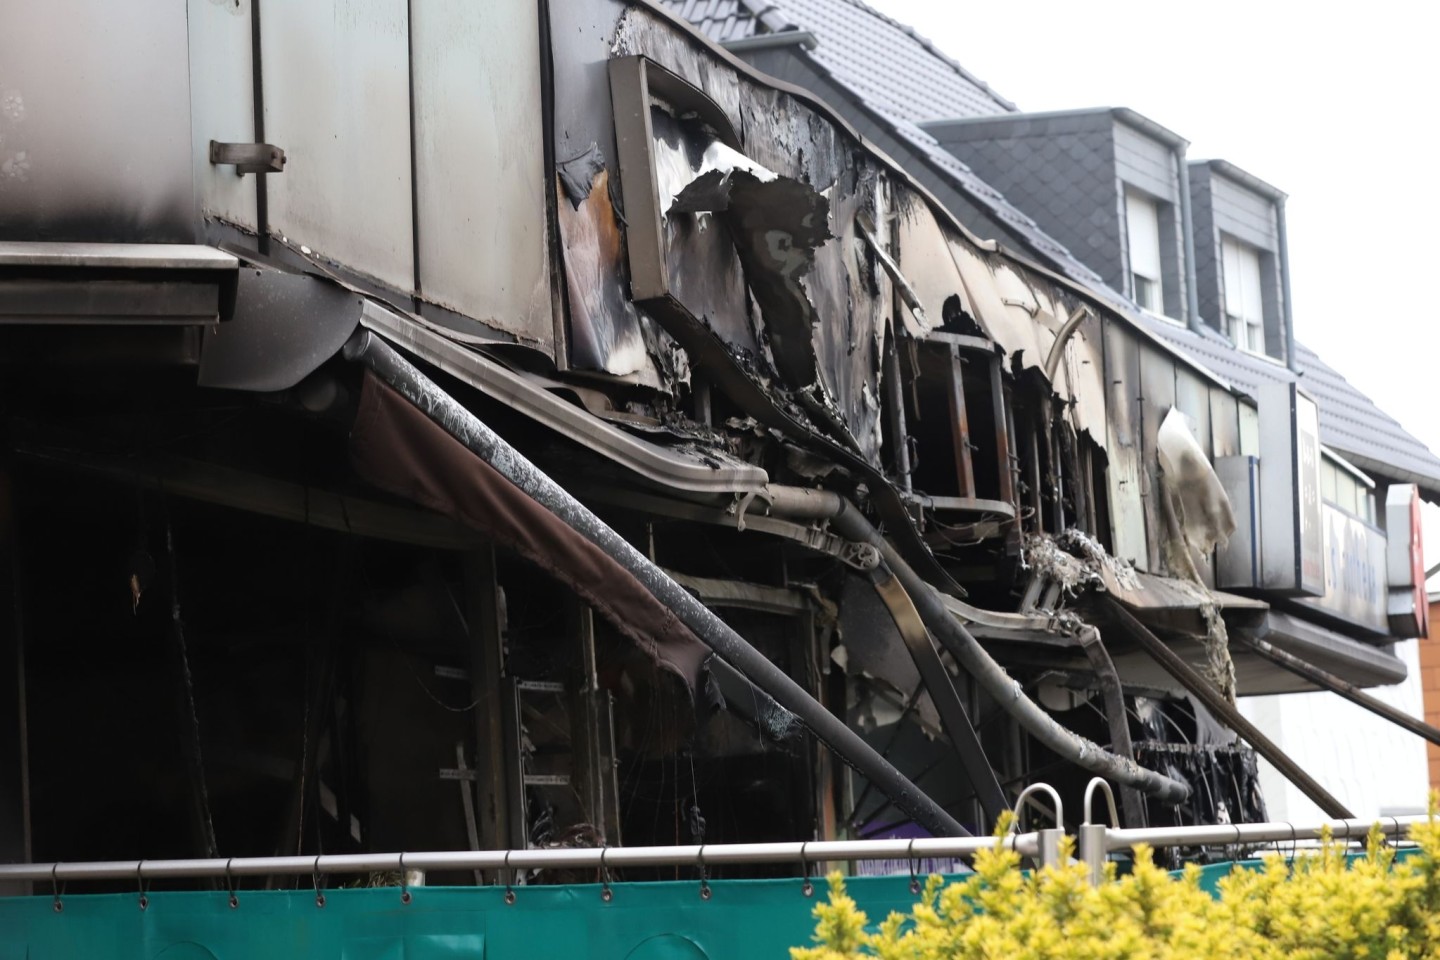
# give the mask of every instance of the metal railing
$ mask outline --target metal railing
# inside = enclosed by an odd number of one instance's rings
[[[741,864],[799,863],[807,884],[816,866],[841,861],[904,860],[916,867],[923,859],[970,858],[982,850],[998,846],[1015,850],[1044,866],[1061,862],[1062,827],[994,837],[934,838],[724,844],[707,845],[421,852],[232,858],[0,864],[0,881],[50,882],[133,879],[144,889],[145,881],[186,878],[225,879],[233,891],[237,877],[312,876],[336,875],[398,872],[401,876],[436,871],[493,871],[509,885],[518,871],[566,868],[599,870],[608,888],[610,868],[695,866],[703,880],[706,867]],[[1089,867],[1093,883],[1101,881],[1109,854],[1144,843],[1152,847],[1252,846],[1317,840],[1328,834],[1337,841],[1364,838],[1377,823],[1385,838],[1403,836],[1413,824],[1427,822],[1428,816],[1333,819],[1310,823],[1268,822],[1137,828],[1120,828],[1110,785],[1097,776],[1085,790],[1084,819],[1077,832],[1076,857]],[[1064,823],[1060,795],[1049,785],[1035,784],[1022,793],[1016,808],[1033,792],[1047,793],[1054,803],[1057,821]],[[1095,792],[1105,793],[1110,825],[1090,821]]]

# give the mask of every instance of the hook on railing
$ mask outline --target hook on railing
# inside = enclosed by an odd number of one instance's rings
[[[1113,790],[1105,779],[1097,776],[1092,779],[1087,786],[1084,796],[1083,809],[1084,818],[1081,825],[1092,825],[1092,800],[1097,787],[1103,790],[1107,804],[1109,815],[1109,826],[1113,828],[1119,828],[1120,824]]]
[[[707,901],[711,899],[712,893],[708,880],[704,858],[704,845],[701,844],[697,852],[697,869],[700,881],[700,896],[703,901]]]
[[[312,871],[312,879],[315,895],[316,906],[320,908],[324,907],[326,903],[326,898],[321,887],[320,872],[319,868],[320,862],[320,855],[317,854]]]
[[[145,886],[143,875],[143,867],[144,861],[142,860],[137,862],[136,871],[136,876],[139,893],[138,906],[141,911],[145,911],[148,907],[149,901]]]
[[[1033,794],[1039,792],[1047,793],[1054,803],[1056,824],[1057,828],[1063,829],[1064,822],[1063,811],[1063,803],[1059,794],[1051,785],[1043,783],[1034,783],[1022,790],[1014,804],[1016,816],[1011,826],[1012,832],[1018,834],[1024,814],[1024,803]]]
[[[802,893],[806,898],[812,897],[814,892],[814,887],[811,879],[809,862],[806,855],[806,849],[808,845],[808,841],[801,843],[800,856],[803,876]]]
[[[226,860],[225,871],[225,876],[228,894],[228,904],[231,909],[237,909],[239,905],[239,901],[237,896],[232,873],[233,857]]]

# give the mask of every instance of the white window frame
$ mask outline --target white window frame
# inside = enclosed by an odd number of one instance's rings
[[[1124,192],[1128,275],[1132,298],[1142,308],[1156,315],[1164,315],[1163,250],[1161,239],[1159,201],[1145,193],[1127,187]]]
[[[1239,349],[1267,357],[1262,283],[1263,271],[1262,253],[1258,248],[1222,233],[1221,245],[1222,283],[1226,332]]]

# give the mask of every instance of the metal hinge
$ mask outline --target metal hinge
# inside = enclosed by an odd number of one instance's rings
[[[212,165],[234,165],[238,176],[247,173],[282,173],[286,162],[285,150],[273,145],[264,143],[228,143],[211,140],[209,150],[209,160]]]

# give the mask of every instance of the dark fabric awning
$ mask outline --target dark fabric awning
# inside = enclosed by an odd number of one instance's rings
[[[351,461],[359,474],[375,486],[449,516],[534,563],[565,584],[641,648],[657,666],[679,676],[694,694],[709,649],[634,577],[599,548],[532,499],[371,372],[366,372],[358,414],[350,438]]]

